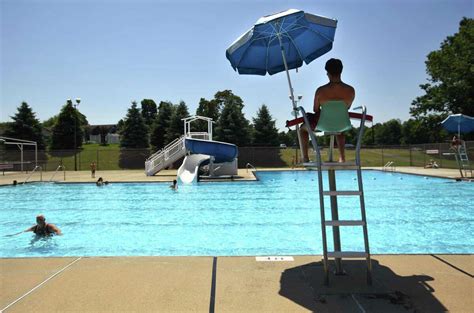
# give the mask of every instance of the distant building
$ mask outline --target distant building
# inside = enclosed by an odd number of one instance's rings
[[[89,125],[87,126],[89,134],[89,142],[103,144],[116,144],[120,143],[120,137],[117,131],[117,125],[113,124],[104,124],[100,125]]]

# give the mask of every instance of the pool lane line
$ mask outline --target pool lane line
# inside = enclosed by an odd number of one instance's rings
[[[213,257],[213,261],[212,276],[211,285],[210,304],[209,311],[210,313],[214,313],[215,311],[215,304],[216,286],[216,282],[217,262],[217,257]]]
[[[71,266],[75,263],[82,259],[82,257],[80,257],[73,261],[45,280],[23,295],[8,305],[4,308],[0,310],[0,312],[3,312],[13,305],[21,300],[30,294],[34,291],[53,278]]]
[[[474,275],[471,274],[459,268],[445,260],[444,260],[436,255],[430,254],[431,256],[440,261],[455,269],[460,272],[472,278],[474,278]]]
[[[354,294],[351,293],[351,297],[356,304],[358,308],[361,311],[359,312],[366,313],[365,309],[363,307],[359,301],[357,301],[356,296],[355,298]]]

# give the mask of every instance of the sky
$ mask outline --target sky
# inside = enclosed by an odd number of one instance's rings
[[[287,81],[284,73],[267,76],[237,75],[224,55],[229,45],[256,22],[260,17],[292,8],[338,20],[333,50],[310,63],[290,72],[295,94],[304,96],[299,104],[311,111],[315,89],[328,81],[323,65],[330,58],[340,58],[344,64],[342,79],[356,88],[356,98],[353,106],[365,105],[376,123],[396,118],[403,121],[408,119],[411,102],[423,93],[419,85],[427,82],[425,61],[428,53],[439,48],[444,38],[457,32],[462,16],[473,17],[473,0],[415,0],[271,1],[249,1],[208,0],[200,1],[102,0],[0,0],[0,122],[10,121],[22,101],[26,101],[33,109],[39,119],[43,121],[58,113],[68,98],[82,98],[78,108],[87,118],[90,124],[112,124],[124,117],[133,100],[140,101],[145,98],[176,103],[182,100],[188,105],[190,113],[194,114],[201,97],[211,100],[217,91],[228,89],[243,99],[245,118],[252,119],[262,104],[267,104],[279,130],[284,130],[284,122],[291,117],[291,105]]]

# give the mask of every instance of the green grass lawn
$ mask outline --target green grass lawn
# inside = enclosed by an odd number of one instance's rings
[[[100,144],[84,144],[81,150],[77,150],[77,170],[89,170],[92,162],[97,163],[97,170],[120,170],[119,164],[120,148],[119,144],[110,144],[102,147]],[[74,170],[74,155],[71,150],[66,152],[58,152],[53,154],[49,154],[47,165],[45,170],[55,170],[61,162],[66,169],[67,170]]]
[[[453,168],[457,168],[457,164],[453,156],[444,156],[441,158],[437,156],[427,155],[421,150],[415,151],[407,149],[387,149],[376,148],[372,149],[362,149],[361,154],[362,166],[384,166],[387,162],[391,161],[395,162],[395,166],[425,166],[432,158],[440,167]],[[288,166],[291,166],[295,155],[295,149],[290,148],[280,150],[280,156]],[[346,160],[355,160],[355,149],[346,149]],[[327,148],[322,148],[321,153],[323,160],[327,160]],[[339,156],[339,152],[336,148],[335,151],[334,160],[338,160]],[[312,149],[310,149],[310,158],[315,159],[314,153]],[[298,148],[298,157],[300,157],[299,150]]]

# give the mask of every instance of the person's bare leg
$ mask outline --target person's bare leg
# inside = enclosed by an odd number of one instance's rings
[[[339,134],[341,135],[337,135],[336,140],[337,138],[337,143],[339,150],[340,155],[339,158],[339,162],[345,162],[345,138],[344,134]]]
[[[303,156],[303,162],[308,162],[309,160],[308,150],[309,138],[308,138],[309,136],[307,130],[303,127],[301,128],[300,129],[300,136],[302,148]]]

